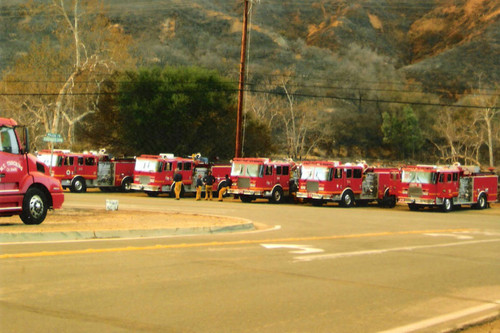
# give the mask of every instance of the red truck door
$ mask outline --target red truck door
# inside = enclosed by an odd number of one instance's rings
[[[439,174],[437,190],[437,196],[443,198],[451,198],[457,195],[458,191],[458,174],[450,172],[444,172]],[[454,175],[456,175],[454,180]]]
[[[76,171],[77,157],[75,156],[66,156],[68,155],[64,156],[63,155],[61,169],[64,177],[68,179],[71,179],[73,175],[74,175]]]
[[[345,187],[350,187],[354,192],[355,190],[355,188],[353,188],[353,169],[351,168],[344,168],[344,176],[343,180],[344,184],[343,189],[347,188]]]
[[[95,179],[97,176],[97,161],[96,157],[92,156],[88,156],[90,157],[78,157],[77,164],[78,164],[77,169],[78,174],[84,175],[85,177],[86,178],[91,179]]]
[[[16,135],[14,129],[6,127],[0,129],[0,204],[1,202],[0,209],[10,208],[21,205],[22,200],[22,196],[19,192],[20,187],[20,183],[24,178],[27,173],[27,165],[25,156],[20,153]]]
[[[193,163],[191,162],[178,162],[178,165],[180,169],[180,172],[182,176],[182,180],[185,185],[189,185],[192,184],[193,170]]]
[[[265,166],[264,175],[264,180],[265,182],[264,187],[268,188],[272,188],[276,183],[276,166],[274,165],[267,165]]]
[[[281,185],[284,190],[288,190],[289,186],[289,166],[283,165],[278,165],[276,168],[276,181]]]

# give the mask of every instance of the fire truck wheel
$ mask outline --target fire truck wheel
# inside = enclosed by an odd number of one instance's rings
[[[411,203],[409,204],[408,205],[408,206],[411,212],[412,211],[418,211],[420,207],[417,204]]]
[[[319,199],[313,199],[312,201],[312,205],[316,207],[319,207],[323,205],[323,200]]]
[[[354,204],[354,196],[352,192],[348,190],[342,196],[341,202],[341,206],[346,207],[352,207]]]
[[[486,196],[483,192],[478,198],[477,204],[475,205],[476,209],[486,209],[488,205]]]
[[[281,203],[283,200],[283,191],[281,188],[277,187],[278,188],[273,189],[272,195],[271,196],[270,201],[274,203]]]
[[[451,200],[449,198],[445,198],[443,201],[442,207],[442,211],[445,212],[450,212],[453,208],[453,206]]]
[[[30,224],[32,225],[39,224],[43,222],[46,216],[48,207],[47,198],[45,194],[42,190],[35,188],[30,188],[26,193],[23,202],[22,212],[20,215],[21,220],[26,224]]]
[[[144,193],[146,193],[148,197],[157,197],[159,194],[159,192],[144,191],[146,192]]]
[[[132,181],[130,178],[127,178],[123,180],[121,187],[122,192],[129,192],[131,191],[131,187]]]
[[[81,177],[76,177],[73,181],[71,187],[71,191],[77,193],[81,193],[86,192],[86,187],[85,180]]]
[[[367,207],[369,204],[369,200],[356,200],[355,202],[356,206],[361,207]]]
[[[244,195],[240,195],[240,200],[245,203],[249,203],[250,202],[253,200],[252,196]]]
[[[389,208],[394,208],[396,205],[397,201],[396,196],[392,195],[388,195],[390,194],[386,193],[383,198],[383,199],[378,201],[379,206]]]

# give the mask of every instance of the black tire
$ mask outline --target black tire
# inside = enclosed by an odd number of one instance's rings
[[[441,207],[443,212],[449,212],[453,210],[453,206],[452,202],[449,198],[445,198],[443,201],[442,207]]]
[[[359,207],[367,207],[369,204],[369,200],[356,200],[355,203],[356,206]]]
[[[283,190],[279,187],[277,187],[273,189],[271,196],[270,201],[274,203],[279,203],[283,202],[284,196]]]
[[[121,187],[121,191],[124,192],[131,192],[132,188],[131,190],[132,179],[130,178],[125,178],[122,182]]]
[[[158,197],[159,193],[160,192],[145,191],[145,193],[146,193],[148,197]]]
[[[408,206],[411,212],[412,211],[418,211],[420,207],[417,204],[411,203],[409,204],[408,205]]]
[[[393,208],[396,206],[397,202],[396,196],[395,195],[391,195],[388,193],[386,193],[381,201],[380,199],[379,202],[379,206],[389,208]]]
[[[35,188],[29,188],[24,197],[23,202],[22,213],[19,215],[24,224],[31,225],[36,225],[42,223],[46,217],[48,209],[48,202],[46,194],[42,190]]]
[[[312,199],[312,205],[318,207],[322,206],[324,202],[322,201],[324,200],[318,199]]]
[[[85,180],[81,177],[77,177],[72,181],[71,188],[71,192],[79,193],[83,193],[86,192],[87,187],[86,186]]]
[[[397,203],[397,199],[395,195],[390,195],[388,198],[386,206],[388,208],[393,208],[395,207]]]
[[[346,190],[342,196],[341,201],[340,203],[342,207],[344,207],[348,208],[353,206],[355,202],[354,196],[353,192],[348,190],[347,192]]]
[[[486,209],[488,206],[487,198],[485,194],[483,192],[478,198],[477,205],[476,203],[475,208],[480,210],[482,209]]]
[[[244,195],[240,195],[240,200],[245,203],[248,203],[252,201],[253,199],[253,197],[252,196]]]

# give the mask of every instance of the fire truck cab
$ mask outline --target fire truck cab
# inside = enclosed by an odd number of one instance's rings
[[[0,216],[6,216],[19,215],[24,224],[39,224],[43,222],[49,209],[60,209],[64,201],[63,188],[58,180],[49,176],[46,167],[34,156],[29,153],[29,142],[27,129],[18,132],[19,127],[13,119],[0,118]]]
[[[402,176],[399,194],[399,198],[400,202],[408,204],[410,210],[417,210],[422,207],[439,206],[444,212],[448,212],[461,205],[470,205],[475,208],[480,209],[484,209],[488,207],[488,203],[497,201],[498,195],[498,176],[491,172],[481,173],[479,167],[475,166],[461,166],[457,164],[452,166],[410,166],[402,168]]]
[[[275,161],[265,158],[235,158],[232,162],[231,175],[232,185],[228,190],[228,194],[238,195],[241,201],[246,202],[250,202],[258,198],[268,198],[270,202],[277,203],[283,202],[285,197],[294,195],[297,189],[295,175],[295,163],[290,161]]]
[[[109,155],[101,153],[73,153],[67,150],[57,150],[52,152],[49,150],[44,150],[38,153],[39,159],[49,167],[54,177],[60,180],[63,188],[69,188],[71,192],[85,192],[87,188],[98,187],[101,191],[106,192],[115,190],[130,191],[130,186],[133,180],[133,174],[135,163],[135,158],[110,158]]]
[[[142,155],[137,158],[134,173],[134,180],[131,186],[134,190],[144,191],[148,196],[155,197],[163,193],[167,193],[171,197],[175,197],[174,190],[175,185],[174,176],[177,172],[182,175],[182,182],[181,197],[186,193],[196,193],[196,180],[200,174],[202,178],[206,176],[210,169],[216,181],[213,185],[213,189],[218,191],[223,184],[223,181],[230,171],[230,165],[213,165],[209,163],[207,158],[204,158],[197,155],[190,158],[176,157],[172,154],[161,154],[159,155]]]
[[[297,194],[297,198],[301,198],[307,201],[311,201],[313,205],[319,206],[326,202],[339,202],[342,207],[350,207],[355,204],[364,205],[372,201],[376,201],[380,204],[389,207],[394,207],[397,201],[396,197],[399,180],[399,170],[396,168],[369,168],[365,165],[342,164],[336,161],[310,161],[301,163],[301,176],[299,182],[299,188]]]

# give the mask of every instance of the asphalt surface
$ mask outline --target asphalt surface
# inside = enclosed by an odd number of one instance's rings
[[[500,300],[498,253],[500,236],[498,207],[481,211],[464,208],[459,211],[445,214],[438,211],[411,212],[404,206],[388,209],[373,207],[340,208],[337,204],[314,208],[310,205],[273,205],[263,201],[247,204],[234,200],[223,202],[196,201],[192,198],[178,201],[166,197],[150,198],[142,194],[68,194],[64,209],[52,213],[41,226],[24,226],[16,216],[2,220],[1,230],[61,232],[70,227],[95,231],[105,225],[123,230],[192,228],[193,224],[206,223],[212,226],[224,218],[253,222],[255,227],[268,226],[264,232],[227,232],[212,234],[208,232],[191,237],[131,237],[119,239],[108,238],[95,241],[27,242],[5,244],[1,246],[0,309],[4,331],[29,332],[37,331],[110,332],[150,331],[155,332],[275,332],[279,331],[322,332],[436,332],[463,326],[486,316],[498,315]],[[104,208],[106,199],[120,199],[118,212],[106,212]]]
[[[95,239],[140,238],[186,235],[226,233],[255,230],[256,226],[248,219],[210,214],[183,213],[181,209],[166,212],[160,211],[149,211],[142,209],[133,210],[129,209],[120,209],[118,200],[102,200],[102,208],[85,208],[85,203],[79,200],[78,195],[66,195],[66,201],[62,209],[49,212],[45,221],[39,225],[24,225],[17,216],[6,218],[0,220],[0,243],[50,241],[57,241]],[[170,198],[159,198],[167,200],[172,203]],[[112,207],[116,202],[119,207]],[[184,199],[193,201],[192,197]]]

